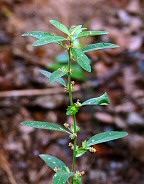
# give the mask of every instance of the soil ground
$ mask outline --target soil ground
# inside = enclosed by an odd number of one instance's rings
[[[143,26],[144,16],[143,12],[144,4],[144,0],[121,0],[117,1],[111,0],[93,0],[89,1],[85,0],[31,0],[27,1],[19,0],[1,0],[0,3],[0,184],[52,184],[53,171],[37,156],[41,153],[51,154],[66,162],[70,167],[72,158],[72,150],[68,148],[69,139],[65,134],[61,133],[35,129],[20,125],[20,122],[27,120],[47,121],[62,124],[66,121],[65,111],[69,103],[68,98],[68,94],[56,83],[52,84],[43,76],[39,73],[39,69],[48,69],[47,65],[55,61],[55,56],[63,52],[62,47],[53,45],[34,48],[31,45],[34,39],[21,37],[23,33],[35,30],[54,32],[60,35],[63,35],[50,24],[49,20],[54,19],[60,21],[68,26],[82,24],[90,30],[105,30],[111,33],[107,36],[99,37],[81,40],[82,45],[102,41],[115,43],[120,45],[120,49],[99,51],[94,51],[88,54],[92,61],[93,73],[86,73],[88,81],[82,81],[76,80],[76,84],[79,89],[74,95],[75,102],[78,98],[83,101],[89,98],[100,96],[106,91],[109,95],[112,103],[106,107],[86,107],[81,109],[78,115],[78,123],[82,131],[80,135],[79,141],[87,139],[99,132],[112,130],[127,131],[130,135],[123,139],[96,146],[97,154],[88,153],[83,157],[78,159],[78,166],[79,170],[85,170],[84,184],[144,184],[144,75],[144,24]],[[67,120],[72,123],[71,117]]]

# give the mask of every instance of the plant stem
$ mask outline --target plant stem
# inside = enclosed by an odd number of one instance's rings
[[[77,140],[77,136],[74,140],[74,150],[73,163],[73,172],[76,172],[76,152]],[[76,115],[72,116],[74,117],[74,132],[76,132],[76,124],[77,126],[76,121]]]
[[[70,105],[73,105],[73,99],[71,85],[71,76],[70,78],[71,70],[71,47],[68,51],[69,55],[68,69],[68,83],[69,95],[70,101]]]
[[[71,71],[71,64],[72,60],[71,55],[71,46],[72,46],[70,41],[70,47],[68,51],[69,56],[68,69],[68,85],[69,93],[70,105],[73,105],[73,97],[72,93],[71,80],[71,75],[70,77]],[[72,172],[74,172],[75,174],[76,170],[76,151],[77,141],[77,137],[75,137],[74,141],[73,156],[73,165]],[[73,115],[74,125],[74,133],[76,133],[76,125],[77,127],[76,119],[76,115]],[[74,182],[74,178],[73,176],[73,180]]]

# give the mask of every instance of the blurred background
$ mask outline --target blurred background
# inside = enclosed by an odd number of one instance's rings
[[[101,30],[110,31],[109,35],[88,38],[79,40],[78,44],[80,47],[90,43],[94,43],[102,41],[119,44],[121,48],[99,51],[93,51],[88,54],[92,63],[93,72],[89,73],[85,72],[79,68],[75,69],[74,79],[78,89],[74,94],[74,100],[79,99],[83,101],[89,98],[100,96],[106,91],[109,95],[112,104],[106,107],[102,107],[94,106],[81,108],[77,118],[78,123],[81,128],[80,141],[90,138],[94,134],[104,131],[115,130],[128,132],[129,136],[123,139],[96,146],[97,154],[88,153],[78,160],[78,168],[86,172],[83,182],[85,184],[144,184],[144,52],[144,23],[144,0],[138,0],[73,0],[1,0],[0,3],[0,184],[52,184],[53,171],[48,167],[44,163],[38,156],[41,153],[50,154],[59,158],[71,166],[72,152],[68,146],[69,140],[66,134],[42,130],[34,129],[20,125],[20,122],[27,120],[47,121],[62,124],[66,122],[66,118],[65,111],[69,103],[68,95],[61,86],[57,83],[50,84],[47,78],[40,74],[39,69],[46,69],[52,72],[56,68],[60,65],[65,62],[65,54],[62,48],[58,45],[48,45],[35,48],[31,46],[35,38],[30,38],[20,37],[23,33],[35,30],[53,32],[62,36],[64,35],[49,24],[49,20],[54,19],[63,23],[69,27],[73,25],[81,24],[91,30]],[[71,116],[67,120],[72,123]]]

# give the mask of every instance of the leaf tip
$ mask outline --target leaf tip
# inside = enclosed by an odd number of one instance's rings
[[[45,71],[41,69],[40,68],[39,72],[42,73]]]
[[[38,156],[44,161],[45,161],[45,156],[47,155],[43,154],[39,154]]]
[[[56,20],[50,20],[50,23],[52,23]]]
[[[46,71],[42,69],[40,69],[39,72],[44,75]]]
[[[21,35],[22,37],[27,36],[28,36],[27,33],[25,33]]]
[[[38,156],[41,158],[45,157],[44,156],[44,154],[39,154]]]
[[[55,20],[50,20],[50,22],[53,26],[57,21]]]
[[[37,46],[37,41],[33,43],[32,46],[35,46],[33,47],[38,46],[39,46],[38,44]]]
[[[124,137],[128,136],[128,132],[122,132],[124,133]]]
[[[90,66],[87,71],[90,72],[92,71],[91,66]]]
[[[115,48],[120,48],[120,46],[116,44],[115,43]]]
[[[24,125],[26,124],[26,122],[22,122],[19,124]]]

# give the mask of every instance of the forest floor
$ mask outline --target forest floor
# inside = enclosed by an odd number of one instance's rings
[[[68,95],[60,85],[56,83],[52,84],[43,76],[39,73],[39,69],[48,69],[48,65],[52,63],[55,59],[56,55],[63,53],[62,47],[53,45],[34,48],[31,45],[34,39],[21,37],[23,33],[36,30],[52,32],[62,34],[49,24],[49,20],[54,19],[60,21],[68,26],[82,24],[90,30],[105,30],[111,33],[106,36],[81,40],[82,45],[101,41],[110,42],[120,45],[120,48],[112,50],[94,51],[88,54],[92,62],[93,73],[83,73],[81,80],[76,80],[77,89],[74,94],[74,99],[83,101],[90,98],[99,96],[106,92],[110,95],[111,104],[107,107],[86,107],[80,110],[77,119],[82,131],[79,140],[81,141],[89,138],[93,135],[102,131],[117,130],[127,131],[130,134],[126,138],[94,147],[98,150],[96,154],[88,153],[83,157],[78,159],[78,168],[86,172],[83,182],[85,184],[144,184],[144,75],[144,16],[143,12],[144,4],[144,0],[123,0],[119,1],[109,0],[93,0],[89,1],[85,0],[59,0],[55,1],[49,0],[22,1],[14,0],[2,0],[0,3],[0,184],[52,184],[53,171],[45,165],[38,155],[41,153],[51,154],[66,162],[70,167],[72,158],[72,151],[68,147],[69,139],[65,134],[26,127],[21,125],[20,122],[27,120],[47,121],[62,124],[67,122],[65,112],[69,103],[68,99]],[[72,123],[71,116],[67,120]]]

